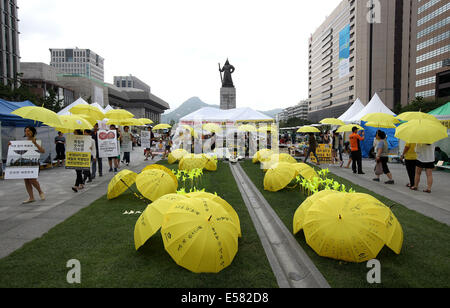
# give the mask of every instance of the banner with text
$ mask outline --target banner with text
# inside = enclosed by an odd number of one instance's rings
[[[5,179],[38,179],[39,167],[40,167],[39,160],[41,154],[36,146],[30,141],[11,141],[8,150],[5,173]],[[37,141],[38,144],[41,144],[41,141]]]
[[[114,130],[109,131],[105,130],[100,130],[98,133],[98,142],[99,154],[100,158],[118,157],[119,155],[118,143],[117,138],[117,132]]]
[[[93,141],[92,136],[72,135],[68,135],[66,142],[66,169],[75,169],[90,170],[91,162],[91,148]]]

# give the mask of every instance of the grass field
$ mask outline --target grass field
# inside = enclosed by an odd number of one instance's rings
[[[147,205],[128,192],[117,199],[108,202],[105,196],[54,228],[42,237],[31,242],[4,259],[0,260],[0,287],[42,287],[46,288],[59,287],[89,287],[172,288],[278,288],[277,283],[251,220],[228,165],[219,162],[218,172],[205,173],[202,179],[203,188],[212,193],[216,192],[233,206],[240,217],[243,236],[239,241],[239,250],[231,266],[218,274],[194,274],[177,265],[166,252],[159,232],[148,241],[139,251],[135,251],[133,235],[134,227],[139,215],[122,215],[126,211],[143,211]],[[69,285],[66,280],[66,275],[70,269],[66,267],[67,260],[76,259],[81,262],[81,285]]]
[[[328,177],[345,184],[347,188],[351,187],[358,192],[371,194],[387,205],[393,207],[393,211],[402,225],[405,239],[401,254],[397,255],[385,246],[377,258],[381,263],[381,275],[382,283],[378,285],[369,285],[366,278],[369,269],[366,263],[360,264],[353,264],[320,257],[306,243],[303,231],[296,235],[296,239],[324,276],[332,287],[343,288],[360,288],[373,287],[396,288],[425,288],[450,287],[450,264],[449,260],[450,252],[450,227],[424,216],[390,200],[334,175],[330,174]],[[259,165],[254,164],[250,161],[240,163],[247,174],[273,208],[277,214],[292,233],[293,227],[293,215],[305,198],[298,188],[294,190],[285,190],[275,193],[265,191],[263,186],[264,174]]]

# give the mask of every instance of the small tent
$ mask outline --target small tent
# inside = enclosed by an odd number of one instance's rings
[[[440,107],[430,112],[429,114],[434,115],[437,119],[442,121],[446,121],[450,120],[450,102],[447,103],[447,104]]]
[[[375,94],[367,106],[363,107],[365,108],[349,119],[347,120],[351,122],[355,122],[359,121],[365,116],[372,113],[384,113],[392,115],[396,116],[395,115],[395,113],[394,113],[388,108],[386,106],[382,101],[376,92]]]
[[[85,100],[80,97],[79,99],[74,102],[63,109],[59,112],[57,114],[61,116],[64,115],[71,115],[70,110],[71,109],[76,106],[81,104],[85,105],[89,105]]]
[[[349,122],[349,120],[364,109],[364,106],[359,98],[358,98],[346,112],[337,119],[344,121],[345,122]]]
[[[11,114],[15,110],[23,107],[32,106],[36,106],[29,101],[19,102],[11,102],[4,100],[0,99],[0,121],[2,126],[18,127],[22,127],[31,126],[38,127],[43,124],[40,122],[36,122],[32,120],[25,119],[21,117]]]
[[[227,110],[223,110],[215,108],[209,107],[205,107],[194,112],[180,119],[180,124],[186,124],[190,125],[196,122],[206,123],[209,122],[215,123],[219,123],[252,122],[274,122],[274,119],[250,108],[242,108]]]

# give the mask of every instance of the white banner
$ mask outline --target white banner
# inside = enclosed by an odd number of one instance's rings
[[[36,146],[32,142],[27,140],[28,141],[11,141],[11,145],[9,146],[8,151],[5,174],[5,179],[37,179],[39,171],[40,163],[39,165],[40,154],[41,154]],[[41,144],[41,141],[37,141],[38,144]]]
[[[109,131],[104,130],[100,130],[98,133],[98,139],[99,157],[102,158],[115,157],[119,156],[119,151],[118,147],[117,134],[115,130]]]
[[[144,150],[145,149],[151,148],[151,132],[149,131],[141,131],[141,146]]]

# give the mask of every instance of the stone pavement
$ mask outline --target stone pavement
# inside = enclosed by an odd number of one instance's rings
[[[46,196],[45,202],[40,200],[35,189],[34,194],[37,201],[26,206],[21,203],[28,198],[23,180],[0,180],[0,258],[7,256],[17,249],[21,248],[24,244],[42,236],[52,228],[78,212],[106,194],[108,185],[114,174],[109,171],[108,159],[103,159],[103,177],[97,176],[92,183],[87,183],[86,188],[78,193],[74,193],[71,188],[75,184],[76,175],[74,170],[67,170],[62,167],[40,171],[39,179],[40,185]],[[131,162],[129,168],[121,163],[121,170],[127,169],[139,172],[146,166],[157,161],[158,157],[153,161],[144,162],[143,149],[135,148],[131,155]]]
[[[450,225],[450,173],[442,171],[433,171],[433,176],[434,182],[431,195],[423,192],[426,188],[426,175],[423,171],[421,178],[420,186],[418,191],[412,191],[405,186],[409,181],[405,166],[398,163],[389,163],[388,165],[395,181],[395,185],[387,185],[383,183],[388,180],[386,176],[382,174],[380,184],[371,180],[375,177],[373,169],[375,165],[374,160],[363,160],[363,170],[366,175],[354,175],[351,169],[339,168],[339,166],[325,165],[319,166],[322,168],[329,168],[330,172],[372,191],[378,194],[386,197],[408,208],[445,224]]]

